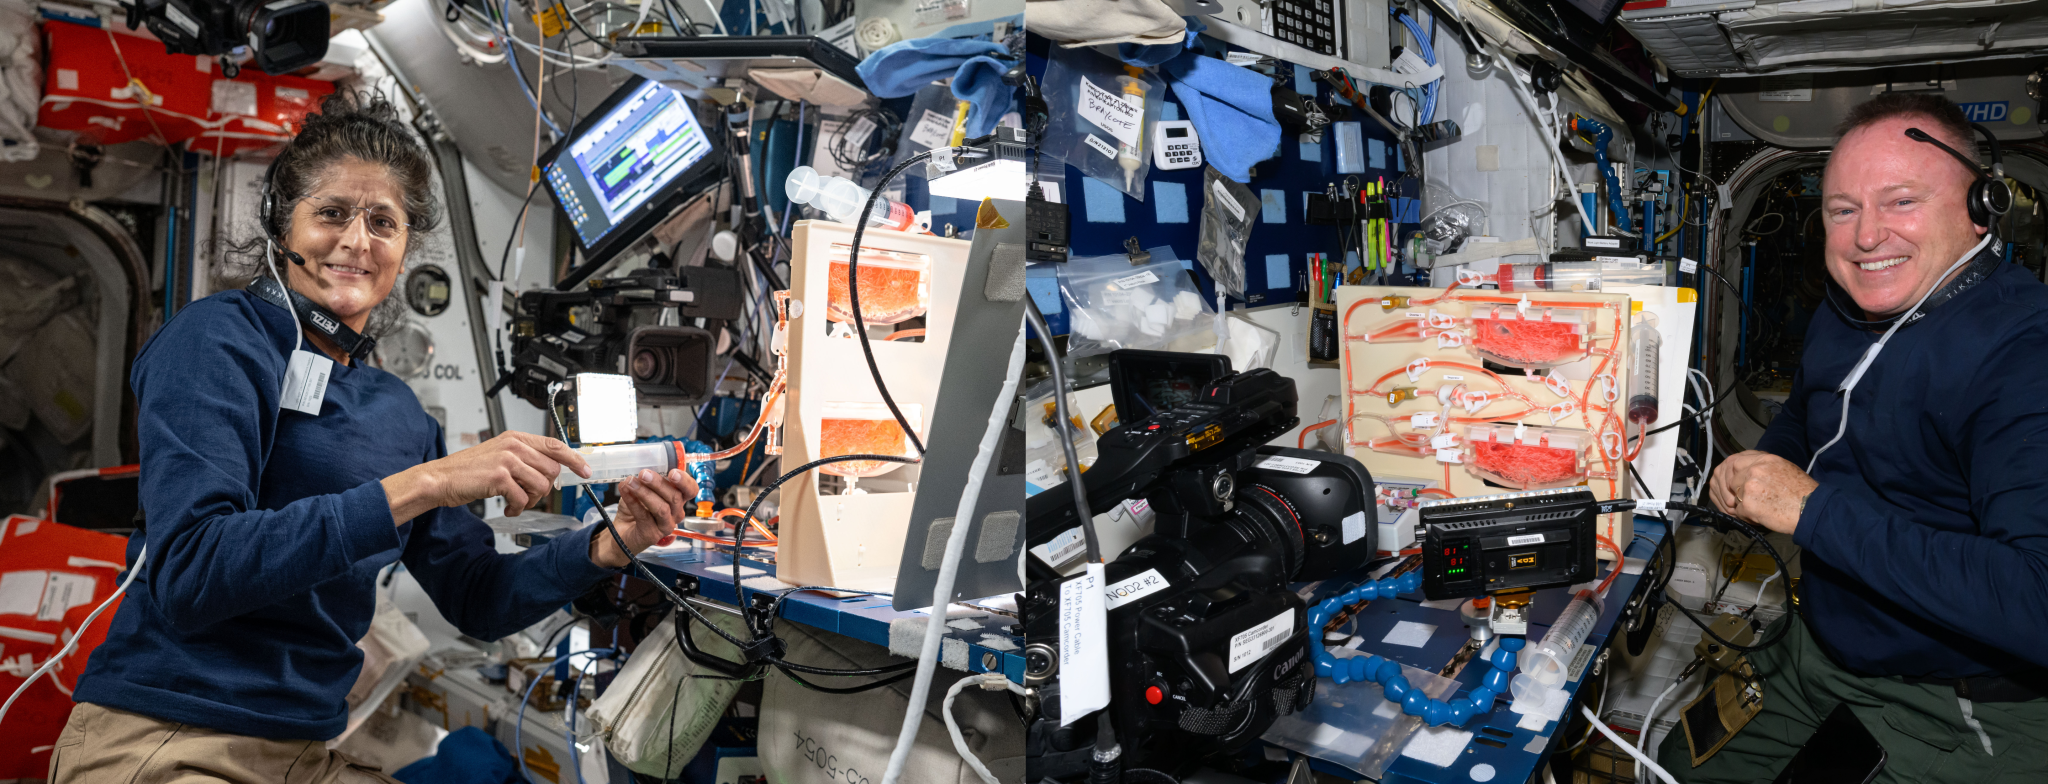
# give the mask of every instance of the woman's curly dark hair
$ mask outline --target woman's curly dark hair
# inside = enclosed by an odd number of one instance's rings
[[[352,158],[385,166],[401,189],[409,228],[406,237],[408,256],[439,223],[441,216],[433,186],[434,162],[417,135],[401,120],[397,108],[381,96],[368,92],[337,91],[322,102],[319,112],[306,114],[296,137],[279,153],[271,186],[277,197],[270,217],[280,228],[279,237],[289,236],[294,208],[299,198],[308,195],[333,165]],[[220,281],[224,288],[238,288],[259,277],[273,275],[264,258],[266,238],[260,234],[228,243]],[[375,309],[365,332],[374,336],[396,325],[403,318],[401,296],[389,296]]]

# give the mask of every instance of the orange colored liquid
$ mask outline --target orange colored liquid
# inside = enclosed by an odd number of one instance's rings
[[[848,419],[826,418],[821,420],[821,458],[853,454],[903,455],[906,451],[906,438],[899,424],[892,419]],[[832,463],[819,467],[819,471],[835,475],[851,477],[869,477],[883,474],[903,464],[890,462],[862,460]]]
[[[869,324],[895,324],[923,314],[926,308],[921,291],[922,272],[914,269],[903,269],[867,263],[865,258],[859,270],[862,319]],[[850,323],[854,321],[848,282],[848,263],[842,260],[832,262],[829,275],[827,318],[832,321]]]
[[[1508,364],[1522,365],[1548,365],[1575,358],[1583,352],[1575,326],[1567,323],[1500,319],[1475,319],[1474,348]]]
[[[1583,478],[1577,467],[1577,453],[1573,450],[1547,446],[1489,441],[1474,441],[1473,465],[1480,470],[1491,474],[1514,486],[1524,489],[1532,489]]]

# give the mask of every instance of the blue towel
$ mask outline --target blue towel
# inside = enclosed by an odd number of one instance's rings
[[[1158,66],[1200,137],[1210,142],[1203,144],[1204,160],[1228,178],[1241,183],[1249,182],[1251,166],[1278,155],[1281,129],[1272,112],[1271,79],[1250,70],[1197,52],[1197,34],[1207,26],[1193,17],[1188,17],[1188,34],[1184,43],[1143,46],[1119,44],[1119,55],[1131,65]],[[1230,144],[1215,143],[1228,138]]]
[[[476,727],[464,727],[449,734],[441,740],[435,756],[424,758],[393,773],[392,777],[406,784],[513,784],[522,780],[516,774],[517,762],[495,738]]]
[[[992,132],[1000,118],[1009,108],[1011,88],[1002,82],[1002,76],[1012,65],[1005,47],[996,43],[966,39],[922,38],[897,42],[871,54],[856,67],[871,92],[882,98],[908,97],[935,80],[951,77],[954,97],[971,104],[965,128],[967,137],[980,137]]]

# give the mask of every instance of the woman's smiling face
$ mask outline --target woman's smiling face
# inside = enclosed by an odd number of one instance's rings
[[[305,258],[305,265],[290,265],[286,271],[291,287],[336,314],[353,329],[362,330],[375,307],[388,297],[403,266],[409,231],[402,188],[385,165],[348,157],[331,165],[314,179],[315,186],[293,203],[285,247]]]

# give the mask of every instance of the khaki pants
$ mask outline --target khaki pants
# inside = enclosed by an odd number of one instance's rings
[[[196,784],[200,782],[232,782],[242,784],[398,784],[375,768],[363,765],[326,748],[323,741],[273,740],[231,734],[157,719],[89,703],[77,703],[52,751],[49,784]]]

